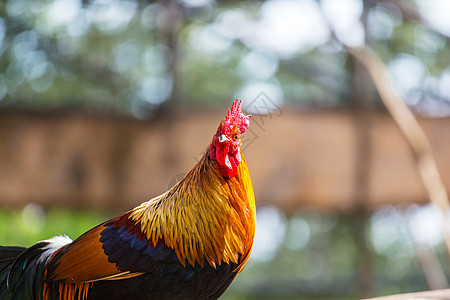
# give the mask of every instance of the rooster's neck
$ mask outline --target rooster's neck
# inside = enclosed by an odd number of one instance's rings
[[[209,151],[206,151],[198,163],[183,179],[167,192],[141,205],[133,210],[130,216],[136,223],[140,222],[142,231],[155,246],[162,240],[166,245],[174,250],[182,264],[188,263],[194,266],[196,262],[203,266],[205,262],[214,267],[219,264],[232,262],[240,264],[236,272],[240,272],[246,264],[252,247],[255,229],[255,206],[253,190],[244,156],[238,167],[238,174],[232,178],[225,178],[218,172],[218,163],[209,157]]]

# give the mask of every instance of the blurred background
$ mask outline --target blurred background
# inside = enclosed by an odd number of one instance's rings
[[[181,0],[177,1],[61,0],[9,0],[0,2],[0,245],[30,245],[54,235],[66,234],[74,238],[97,224],[163,192],[175,183],[196,163],[234,98],[244,99],[245,112],[253,114],[251,127],[244,137],[243,146],[254,185],[258,209],[256,241],[249,264],[222,299],[346,299],[448,287],[449,261],[443,230],[446,223],[440,211],[430,204],[413,153],[403,135],[384,107],[366,69],[345,48],[369,45],[386,64],[398,93],[415,114],[429,139],[437,166],[446,188],[450,190],[450,2],[445,0],[297,0],[245,1]]]

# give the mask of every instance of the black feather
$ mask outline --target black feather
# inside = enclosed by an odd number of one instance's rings
[[[0,247],[0,300],[42,299],[43,293],[43,278],[45,267],[52,254],[61,246],[63,245],[62,240],[65,244],[71,240],[69,238],[57,238],[40,242],[28,248],[16,247]],[[49,299],[59,299],[59,294],[51,293]]]
[[[155,246],[142,235],[132,232],[135,228],[130,228],[122,224],[117,225],[113,222],[108,222],[101,234],[102,247],[110,262],[115,264],[121,271],[144,272],[143,275],[123,280],[107,281],[96,282],[88,293],[89,299],[106,299],[110,300],[119,299],[216,299],[225,291],[236,275],[234,271],[238,265],[233,263],[229,264],[223,263],[215,269],[207,264],[203,267],[196,263],[195,266],[181,264],[174,250],[167,247],[162,240]]]

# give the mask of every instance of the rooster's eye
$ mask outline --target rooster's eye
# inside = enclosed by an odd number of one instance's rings
[[[233,140],[235,140],[235,141],[239,139],[239,136],[237,134],[233,136]]]

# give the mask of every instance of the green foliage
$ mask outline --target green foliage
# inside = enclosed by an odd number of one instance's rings
[[[0,209],[0,245],[15,245],[27,247],[32,245],[41,240],[45,240],[58,235],[67,235],[73,240],[89,229],[108,219],[105,216],[97,212],[89,211],[76,211],[72,210],[55,208],[45,211],[38,206],[32,204],[21,210],[5,209]]]

